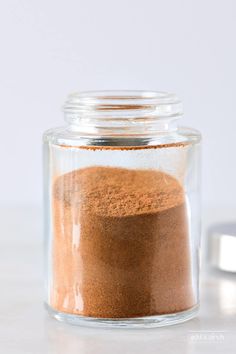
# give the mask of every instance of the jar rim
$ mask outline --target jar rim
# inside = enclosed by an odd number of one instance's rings
[[[183,108],[180,99],[174,94],[166,92],[158,91],[126,90],[108,90],[104,91],[92,91],[76,92],[69,95],[63,108],[65,115],[65,120],[71,125],[79,127],[83,130],[93,126],[109,129],[113,129],[117,128],[137,132],[137,128],[139,130],[148,129],[162,131],[169,130],[171,124],[166,124],[174,121],[183,114]]]
[[[178,97],[172,93],[162,91],[138,90],[99,90],[95,91],[80,91],[72,93],[67,98],[75,98],[90,102],[100,100],[105,100],[105,101],[109,100],[113,101],[122,100],[140,100],[138,99],[149,101],[149,100],[154,101],[154,100],[158,103],[162,103],[166,102],[166,103],[175,101],[179,101]]]
[[[141,109],[159,107],[158,113],[168,114],[169,116],[174,113],[177,114],[182,114],[182,104],[179,98],[175,94],[166,92],[158,91],[130,90],[105,90],[103,91],[88,91],[76,92],[69,95],[64,105],[63,109],[65,113],[76,112],[81,113],[94,110],[95,111],[120,111],[129,110],[129,111]],[[166,109],[168,105],[168,113]]]

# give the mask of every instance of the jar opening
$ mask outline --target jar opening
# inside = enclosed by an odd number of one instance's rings
[[[170,129],[170,123],[176,120],[182,113],[182,104],[176,95],[164,92],[146,91],[96,91],[80,92],[69,95],[63,109],[65,114],[66,121],[71,125],[75,126],[81,131],[95,130],[99,128],[105,130],[113,130],[113,133],[119,133],[118,130],[129,130],[137,133],[137,130],[150,131],[150,130],[165,131]]]

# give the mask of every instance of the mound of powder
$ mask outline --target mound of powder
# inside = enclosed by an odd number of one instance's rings
[[[61,312],[104,318],[125,318],[173,313],[191,308],[194,304],[191,277],[191,269],[189,241],[188,222],[183,188],[177,180],[164,172],[151,170],[133,170],[118,168],[96,166],[73,171],[64,175],[57,177],[53,185],[52,199],[53,219],[53,263],[50,301],[53,308]]]

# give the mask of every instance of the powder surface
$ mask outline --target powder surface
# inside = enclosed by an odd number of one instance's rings
[[[117,217],[150,213],[155,213],[178,205],[184,203],[184,197],[182,189],[178,181],[172,177],[160,171],[140,170],[132,170],[117,168],[91,167],[85,169],[77,170],[64,175],[56,180],[54,190],[54,196],[59,199],[63,199],[68,204],[76,206],[81,210],[104,216]]]
[[[70,172],[55,179],[53,186],[53,261],[51,295],[51,306],[60,312],[105,318],[124,318],[172,313],[188,309],[195,305],[192,291],[188,223],[183,189],[177,180],[164,172],[151,170],[131,170],[120,168],[94,166]]]

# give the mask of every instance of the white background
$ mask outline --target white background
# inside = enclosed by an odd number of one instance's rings
[[[0,189],[0,203],[4,205],[9,204],[39,205],[41,201],[41,170],[41,135],[45,129],[63,124],[61,107],[67,94],[76,90],[103,89],[150,89],[176,92],[184,102],[185,115],[181,123],[199,129],[203,135],[203,202],[205,206],[211,205],[236,206],[236,109],[235,105],[236,77],[235,65],[236,61],[236,0],[144,0],[39,0],[1,0],[0,5],[0,61],[0,113],[1,121],[0,156],[1,166]]]
[[[236,38],[236,0],[0,0],[0,239],[0,315],[0,340],[1,354],[60,354],[64,353],[77,354],[141,354],[145,353],[206,354],[234,354],[236,345],[235,327],[236,309],[235,295],[236,289],[235,274],[201,274],[201,304],[199,317],[181,325],[154,330],[127,331],[93,330],[78,328],[54,321],[43,311],[42,240],[42,223],[38,207],[41,203],[42,188],[41,137],[44,130],[64,124],[61,108],[68,93],[79,90],[114,89],[140,89],[163,90],[177,93],[184,102],[185,115],[181,123],[199,129],[203,135],[203,235],[208,224],[235,218],[236,198]]]

